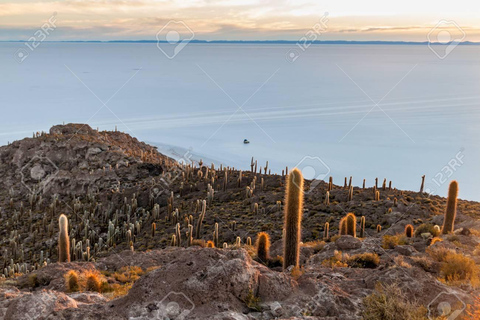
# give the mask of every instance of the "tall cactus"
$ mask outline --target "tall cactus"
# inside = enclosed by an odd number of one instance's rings
[[[349,188],[348,197],[347,201],[352,201],[353,199],[353,186],[350,186]]]
[[[364,238],[365,236],[365,217],[363,216],[361,217],[360,226],[360,238]]]
[[[68,221],[67,217],[63,214],[59,216],[59,235],[58,242],[59,258],[59,262],[70,262],[70,242],[68,234]]]
[[[196,238],[199,239],[200,239],[201,229],[204,217],[205,217],[206,209],[206,200],[203,200],[202,203],[202,210],[197,223],[196,232]]]
[[[303,211],[303,176],[301,172],[298,168],[294,168],[288,175],[287,179],[285,203],[285,218],[284,227],[285,229],[284,244],[283,268],[286,269],[291,266],[298,267],[299,265],[299,258],[301,235],[301,223]]]
[[[424,176],[423,174],[422,179],[420,190],[420,193],[423,193],[424,191],[425,178],[425,174]]]
[[[449,184],[449,189],[447,201],[447,206],[444,218],[444,221],[442,229],[442,234],[447,234],[454,231],[454,224],[456,216],[457,199],[458,193],[458,182],[454,180]]]
[[[215,223],[214,230],[214,241],[215,247],[219,247],[219,227],[218,223]]]
[[[329,222],[326,222],[324,226],[324,234],[323,238],[326,239],[330,238],[329,237]]]
[[[339,225],[339,235],[347,235],[347,230],[346,217],[344,217],[340,220]]]

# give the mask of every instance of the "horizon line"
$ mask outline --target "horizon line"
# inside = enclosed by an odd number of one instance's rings
[[[316,40],[307,43],[312,44],[382,44],[415,45],[448,45],[454,43],[453,41],[446,43],[423,41],[406,41],[384,40]],[[300,42],[297,40],[191,40],[187,43],[208,44],[228,43],[233,44],[296,44]],[[63,40],[49,41],[47,40],[42,42],[59,43],[168,43],[167,41],[147,40]],[[459,42],[456,42],[456,45],[480,45],[480,42],[468,41],[463,41]],[[10,42],[21,43],[30,42],[27,40],[0,40],[0,42]]]

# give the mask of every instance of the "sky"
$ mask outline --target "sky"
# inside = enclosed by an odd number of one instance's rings
[[[135,0],[128,1],[112,0],[74,0],[52,1],[16,0],[0,0],[0,40],[28,40],[49,20],[56,25],[54,32],[48,32],[48,40],[155,40],[158,33],[166,30],[164,27],[177,29],[181,37],[193,37],[200,40],[298,40],[308,35],[318,40],[399,41],[445,41],[449,39],[463,41],[480,41],[480,0],[435,1],[413,0],[392,1],[362,0],[297,0],[293,1],[277,0]],[[312,33],[320,21],[325,21],[325,28],[320,32]]]

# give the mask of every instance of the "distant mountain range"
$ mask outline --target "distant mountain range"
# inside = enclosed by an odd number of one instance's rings
[[[429,45],[427,44],[436,45],[444,45],[452,43],[450,42],[445,44],[434,42],[430,43],[427,41],[420,42],[402,41],[358,41],[336,40],[321,41],[317,40],[307,43],[323,45],[324,44],[357,45],[355,44],[364,45]],[[191,40],[190,43],[205,44],[295,44],[299,41],[285,40]],[[48,42],[83,43],[156,43],[159,41],[153,40],[109,40],[105,41],[95,40],[67,40],[63,41],[44,41]],[[475,42],[465,41],[457,44],[460,45],[480,45],[480,42]],[[29,42],[24,40],[13,40],[11,41],[0,41],[1,42]],[[167,43],[167,41],[160,41],[160,43]]]

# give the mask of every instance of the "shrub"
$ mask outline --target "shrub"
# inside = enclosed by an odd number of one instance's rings
[[[417,265],[427,272],[436,272],[433,261],[429,258],[425,256],[414,256],[410,258],[415,262],[416,266]]]
[[[340,235],[336,235],[332,236],[329,240],[331,241],[329,242],[334,242],[340,238]]]
[[[304,243],[300,246],[304,247],[308,247],[313,249],[315,254],[322,250],[324,247],[326,243],[323,241],[315,240],[317,241],[312,241]]]
[[[448,252],[445,257],[440,270],[442,278],[447,282],[459,284],[465,283],[469,283],[474,287],[478,286],[479,282],[479,270],[473,259],[461,254],[453,252]]]
[[[344,261],[348,259],[348,255],[347,254],[343,255],[341,251],[334,250],[334,255],[330,258],[326,259],[322,262],[322,266],[333,268],[338,267],[348,267],[348,264]]]
[[[398,245],[404,245],[408,243],[405,235],[398,234],[396,235],[384,235],[382,239],[382,247],[385,249],[392,249],[396,247]]]
[[[420,227],[419,225],[415,231],[415,237],[419,237],[422,233],[429,233],[433,235],[431,236],[437,237],[440,233],[440,231],[432,224],[421,224]]]
[[[35,288],[40,286],[40,283],[39,283],[37,274],[30,274],[28,277],[28,284],[31,288]]]
[[[385,285],[377,284],[375,292],[364,298],[363,302],[364,306],[362,313],[363,320],[425,320],[426,311],[425,307],[409,301],[404,298],[406,295],[399,287],[394,284],[390,285]]]
[[[466,320],[475,319],[480,319],[480,296],[474,296],[473,299],[474,301],[472,305],[468,305],[466,312],[466,313],[468,317],[463,317],[462,319]]]
[[[122,283],[127,283],[134,282],[140,278],[145,272],[143,271],[141,267],[137,266],[126,266],[124,267],[123,267],[113,274],[114,278],[118,281]]]
[[[268,262],[268,267],[272,268],[277,267],[282,267],[283,265],[283,257],[281,256],[277,256],[275,257],[271,257]]]
[[[436,246],[438,247],[430,247],[426,249],[426,253],[435,260],[439,262],[444,262],[446,258],[449,253],[454,253],[454,251],[450,249],[440,246]]]
[[[362,254],[357,254],[352,256],[348,258],[347,263],[350,267],[363,268],[375,268],[379,266],[380,260],[378,254],[374,253],[360,253]]]
[[[404,260],[404,256],[400,255],[398,257],[397,255],[394,259],[395,264],[401,267],[406,268],[410,268],[412,267],[409,263]]]
[[[304,267],[303,266],[301,267],[293,267],[291,271],[291,275],[293,279],[298,280],[299,277],[305,273]]]
[[[66,283],[66,287],[68,292],[74,292],[79,291],[80,288],[78,279],[78,275],[76,271],[72,270],[70,270],[65,276]]]
[[[247,295],[244,301],[248,308],[253,310],[260,311],[261,311],[260,302],[260,298],[255,296],[251,290],[250,290]]]

